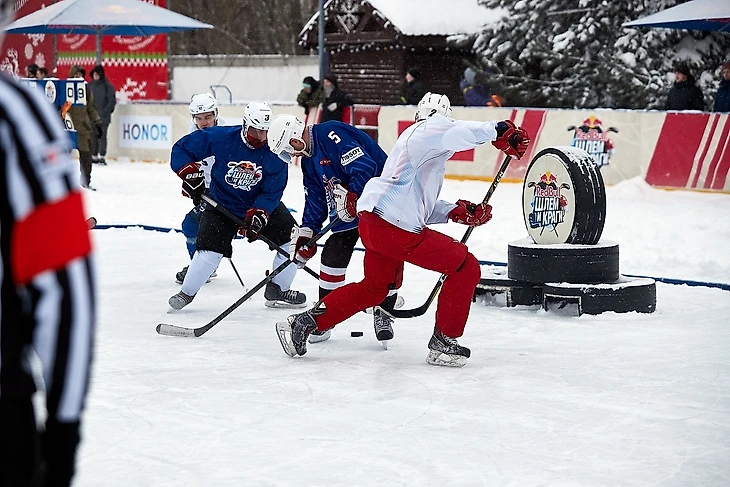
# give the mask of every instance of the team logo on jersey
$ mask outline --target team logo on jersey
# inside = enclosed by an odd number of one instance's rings
[[[250,191],[254,186],[260,182],[263,176],[262,168],[254,163],[249,161],[230,161],[227,165],[229,169],[228,170],[225,177],[225,182],[237,189],[241,189],[245,191]]]
[[[331,165],[331,161],[330,160],[325,158],[321,158],[319,162],[320,165],[323,166]]]
[[[341,160],[341,166],[345,166],[354,161],[365,154],[360,147],[356,147],[342,155]]]
[[[570,189],[570,185],[566,183],[559,184],[556,176],[550,172],[546,172],[541,176],[539,182],[528,182],[528,188],[534,188],[534,192],[531,204],[532,210],[528,216],[530,228],[537,228],[542,227],[557,232],[556,225],[563,223],[567,205],[567,199],[561,193],[561,189]]]
[[[327,205],[330,212],[330,216],[336,213],[336,204],[334,200],[333,192],[335,187],[342,182],[339,179],[333,176],[333,177],[329,179],[324,175],[322,175],[323,184],[324,186]]]

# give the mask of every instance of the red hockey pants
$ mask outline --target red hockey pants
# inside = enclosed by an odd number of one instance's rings
[[[426,228],[419,234],[409,232],[392,225],[371,212],[360,212],[359,217],[359,233],[366,250],[364,260],[364,278],[361,282],[348,284],[335,290],[323,299],[326,312],[316,316],[319,331],[327,330],[358,312],[381,303],[391,287],[399,288],[401,284],[404,262],[447,275],[440,292],[436,314],[436,326],[447,336],[455,338],[462,336],[469,312],[474,290],[480,279],[480,268],[477,259],[470,253],[465,245],[443,234]]]

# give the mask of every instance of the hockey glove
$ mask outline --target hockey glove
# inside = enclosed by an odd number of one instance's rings
[[[496,123],[497,139],[491,143],[497,149],[512,157],[521,158],[527,150],[530,140],[528,133],[520,127],[515,126],[513,122],[507,120]]]
[[[352,222],[357,216],[357,194],[348,190],[341,185],[338,184],[334,186],[333,193],[333,197],[335,204],[338,217],[344,222]]]
[[[193,201],[194,205],[197,206],[201,203],[202,196],[205,191],[205,178],[198,162],[194,162],[186,165],[179,170],[177,174],[183,180],[182,187],[182,191],[184,195],[190,197]]]
[[[457,205],[448,215],[452,221],[474,227],[482,225],[488,222],[492,217],[491,211],[492,209],[491,205],[485,204],[486,203],[475,204],[465,200],[457,200]]]
[[[247,238],[249,242],[255,241],[258,237],[260,233],[267,224],[269,217],[268,213],[264,209],[250,208],[246,213],[246,215],[243,221],[244,225],[239,228],[239,234]]]
[[[97,138],[102,138],[104,132],[104,128],[102,123],[100,119],[95,122],[95,127]]]
[[[289,252],[292,262],[296,263],[298,268],[302,268],[310,258],[311,259],[316,254],[317,250],[316,244],[309,246],[305,245],[313,238],[314,234],[312,229],[305,227],[295,227],[291,230],[291,238]]]

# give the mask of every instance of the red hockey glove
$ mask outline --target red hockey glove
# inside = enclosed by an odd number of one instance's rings
[[[199,162],[193,162],[182,167],[177,173],[179,177],[183,180],[182,187],[182,193],[192,199],[195,206],[200,204],[205,189],[205,178]]]
[[[336,211],[339,218],[344,222],[352,222],[357,216],[357,194],[348,190],[341,185],[337,184],[333,190],[333,197],[336,207]]]
[[[528,133],[523,128],[515,126],[513,122],[506,120],[496,123],[497,139],[491,143],[494,147],[508,155],[519,159],[523,156],[529,146],[530,140]]]
[[[264,209],[250,208],[246,213],[246,215],[243,221],[244,225],[239,228],[239,234],[247,238],[249,242],[253,242],[258,238],[259,234],[267,224],[269,216]]]
[[[289,251],[290,259],[297,264],[297,267],[302,268],[306,263],[310,259],[316,254],[317,250],[316,244],[309,246],[305,245],[313,238],[314,234],[312,229],[305,227],[293,227],[291,233],[291,238]]]
[[[465,200],[457,200],[457,205],[449,214],[448,216],[452,221],[474,227],[482,225],[488,222],[492,217],[491,211],[492,209],[491,205],[485,204],[486,203],[475,204]]]

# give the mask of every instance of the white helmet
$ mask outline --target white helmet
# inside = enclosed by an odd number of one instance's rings
[[[420,121],[426,119],[434,114],[438,113],[446,117],[450,116],[451,110],[450,99],[446,95],[442,95],[435,93],[427,92],[420,101],[415,116],[415,121]]]
[[[0,46],[2,43],[5,35],[4,28],[13,21],[14,15],[14,7],[16,2],[13,0],[0,0]]]
[[[306,125],[294,115],[279,115],[272,122],[267,135],[270,150],[275,154],[280,156],[284,153],[291,155],[297,155],[298,151],[294,150],[290,143],[291,139],[299,140],[304,143],[302,136]]]
[[[214,96],[209,93],[203,93],[199,94],[196,94],[192,96],[189,106],[190,115],[194,117],[196,115],[210,112],[214,112],[217,121],[218,115],[217,102]]]
[[[267,103],[259,102],[252,102],[247,105],[244,111],[242,126],[242,139],[246,145],[254,149],[260,149],[266,142],[267,132],[269,129],[273,115],[272,109]]]

